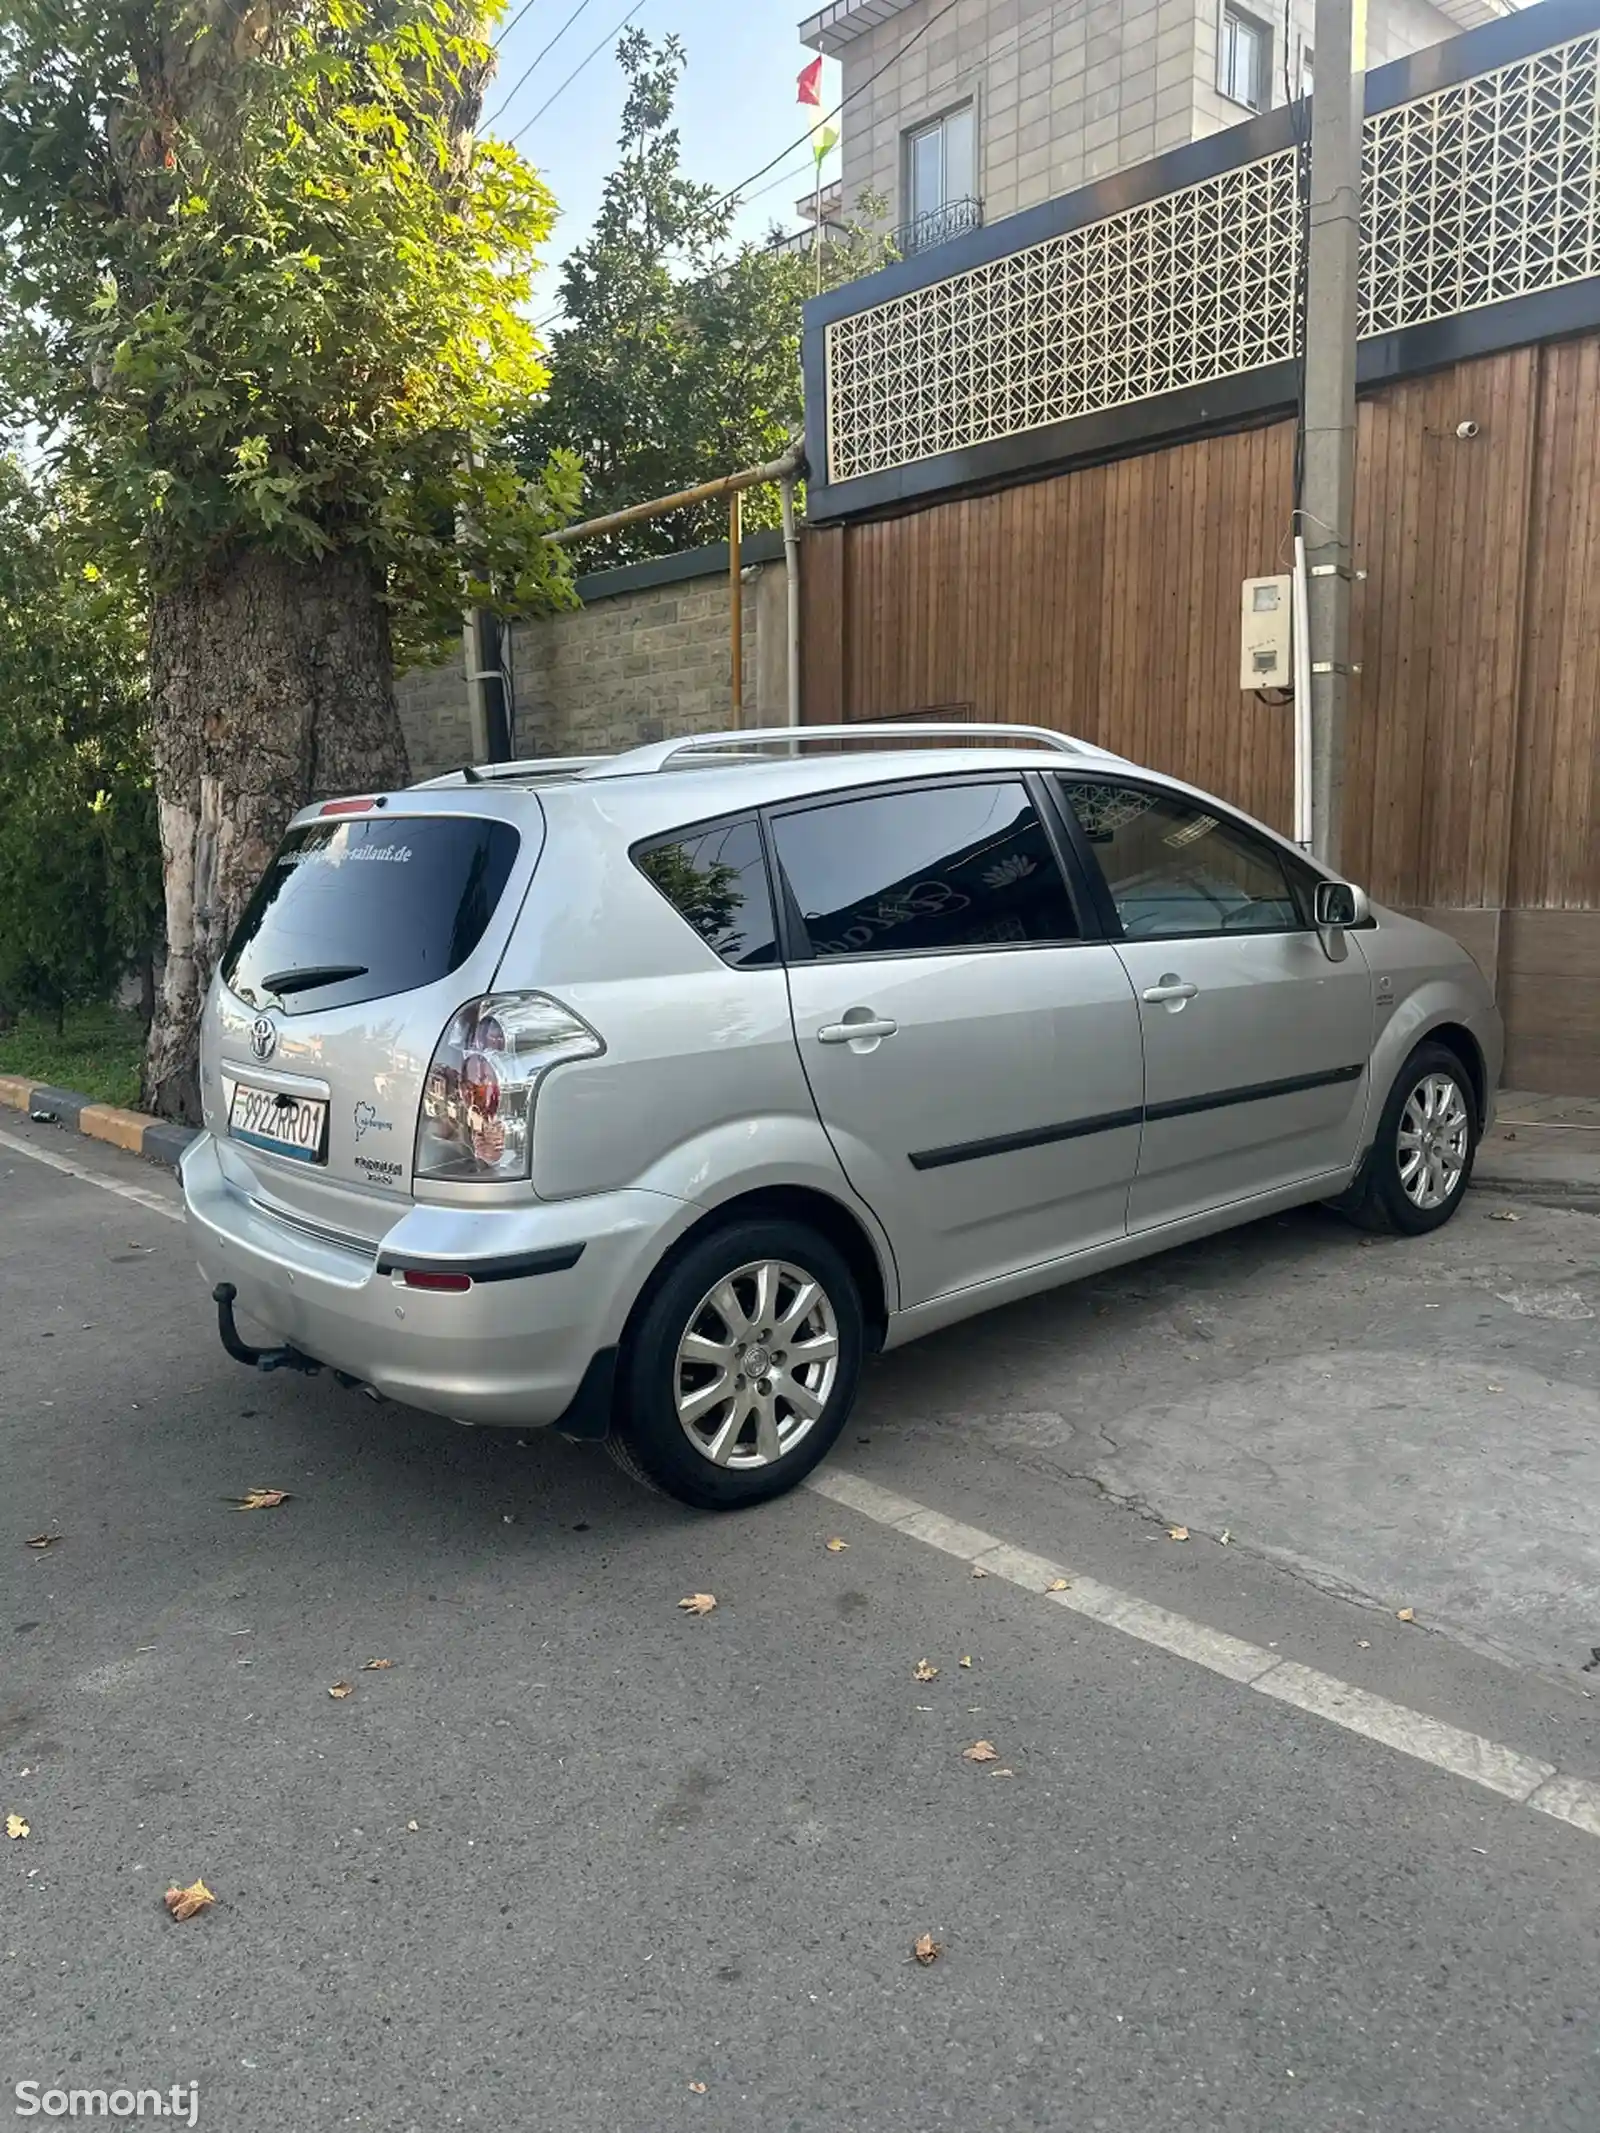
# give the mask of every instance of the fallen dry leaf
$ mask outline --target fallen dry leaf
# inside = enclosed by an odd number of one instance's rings
[[[1046,1589],[1052,1593],[1064,1591],[1070,1589],[1070,1580],[1063,1577],[1057,1577],[1050,1582]]]
[[[969,1654],[960,1658],[958,1664],[962,1669],[971,1670],[974,1664],[973,1659]]]
[[[170,1886],[165,1893],[164,1901],[173,1918],[181,1922],[214,1904],[217,1899],[201,1879],[186,1888]]]
[[[45,1532],[28,1538],[25,1545],[31,1549],[43,1551],[58,1543],[64,1537],[59,1533],[51,1533]]]
[[[276,1508],[290,1500],[290,1493],[284,1490],[265,1488],[252,1488],[244,1497],[229,1500],[238,1511],[251,1511],[264,1508]]]
[[[1415,1613],[1411,1606],[1396,1610],[1398,1619],[1403,1622],[1410,1623],[1415,1621]]]
[[[928,1933],[923,1933],[913,1944],[911,1952],[915,1960],[923,1966],[930,1966],[940,1958],[944,1951],[943,1944],[939,1943]]]
[[[974,1579],[979,1579],[986,1578],[989,1574],[986,1570],[979,1566],[974,1565],[971,1574]]]
[[[932,1665],[925,1659],[921,1659],[914,1669],[914,1679],[920,1682],[929,1682],[937,1678],[939,1673],[938,1667]]]
[[[30,1835],[30,1824],[20,1815],[10,1812],[5,1818],[5,1833],[7,1838],[15,1841],[24,1839]]]
[[[992,1763],[998,1761],[998,1752],[992,1743],[985,1740],[979,1740],[962,1751],[963,1758],[973,1763]]]
[[[687,2085],[692,2093],[703,2095],[707,2093],[707,2084],[700,2081],[692,2081]]]
[[[1491,1213],[1487,1219],[1503,1222],[1516,1222],[1520,1220],[1519,1214],[1510,1210],[1499,1210]]]
[[[375,1671],[392,1669],[396,1663],[393,1659],[385,1658],[373,1658],[363,1663],[361,1671]]]
[[[1168,1529],[1168,1539],[1175,1542],[1186,1542],[1190,1539],[1189,1529],[1182,1525],[1175,1525]]]
[[[329,1686],[328,1695],[335,1700],[342,1700],[349,1697],[352,1693],[352,1685],[347,1682],[341,1681]]]
[[[850,1545],[842,1539],[835,1537],[827,1540],[825,1546],[829,1552],[844,1552]]]
[[[679,1610],[695,1616],[708,1615],[718,1605],[715,1596],[707,1593],[695,1593],[681,1599],[678,1603]]]

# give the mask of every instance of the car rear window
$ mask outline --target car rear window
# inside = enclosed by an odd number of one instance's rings
[[[233,935],[223,965],[223,980],[245,1004],[293,1015],[349,1006],[424,987],[454,972],[477,947],[500,901],[519,848],[519,832],[508,823],[461,816],[374,818],[313,822],[288,833]]]

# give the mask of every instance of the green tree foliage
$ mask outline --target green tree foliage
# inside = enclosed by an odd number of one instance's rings
[[[464,592],[478,591],[523,609],[561,595],[560,561],[538,537],[568,516],[576,491],[570,467],[519,472],[498,447],[508,422],[547,381],[526,299],[554,206],[538,174],[508,147],[471,136],[491,63],[492,0],[0,0],[0,196],[5,207],[0,279],[0,399],[14,421],[37,424],[62,472],[122,534],[158,583],[246,545],[312,561],[346,550],[371,559],[406,639],[435,639],[458,626]],[[463,584],[460,526],[471,532],[469,583]]]
[[[560,324],[551,335],[551,385],[534,412],[516,431],[524,466],[537,466],[550,452],[574,452],[584,464],[584,516],[596,516],[780,457],[804,420],[800,356],[801,306],[817,290],[815,255],[776,244],[734,246],[730,233],[740,204],[685,174],[673,111],[686,51],[675,35],[656,43],[636,30],[620,39],[617,55],[627,83],[616,168],[607,179],[592,234],[563,262]],[[727,507],[716,504],[633,527],[583,549],[585,562],[629,560],[724,537]],[[853,229],[823,247],[824,286],[854,278],[888,257],[881,242]],[[745,498],[747,527],[777,523],[777,494],[757,491]]]
[[[167,1115],[196,1119],[195,1029],[210,973],[290,814],[310,797],[405,781],[407,758],[392,689],[395,651],[421,650],[455,628],[467,600],[525,612],[568,599],[565,561],[542,537],[575,509],[581,486],[573,463],[517,464],[503,440],[547,379],[527,300],[554,204],[535,172],[508,147],[474,138],[499,0],[0,0],[0,418],[36,433],[55,472],[137,565],[145,590],[156,794],[165,864],[167,965],[146,1066],[146,1102]]]
[[[10,459],[0,459],[0,1008],[43,1008],[59,1017],[69,1004],[105,998],[136,959],[151,952],[160,920],[161,876],[149,761],[142,616],[128,582],[101,569],[82,521]]]

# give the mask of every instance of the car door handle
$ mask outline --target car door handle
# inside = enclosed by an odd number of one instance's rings
[[[1182,981],[1172,974],[1168,974],[1156,985],[1145,989],[1141,996],[1145,1003],[1155,1005],[1169,1005],[1190,1001],[1198,995],[1199,987],[1192,983]]]
[[[865,1016],[861,1019],[843,1021],[821,1027],[816,1034],[820,1043],[831,1045],[842,1045],[864,1040],[873,1041],[893,1036],[898,1030],[898,1025],[893,1019]]]

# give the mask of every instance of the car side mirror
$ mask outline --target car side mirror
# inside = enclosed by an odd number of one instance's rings
[[[1370,905],[1364,891],[1349,883],[1334,881],[1322,881],[1317,884],[1314,892],[1315,922],[1319,929],[1343,931],[1361,924],[1369,914]]]

